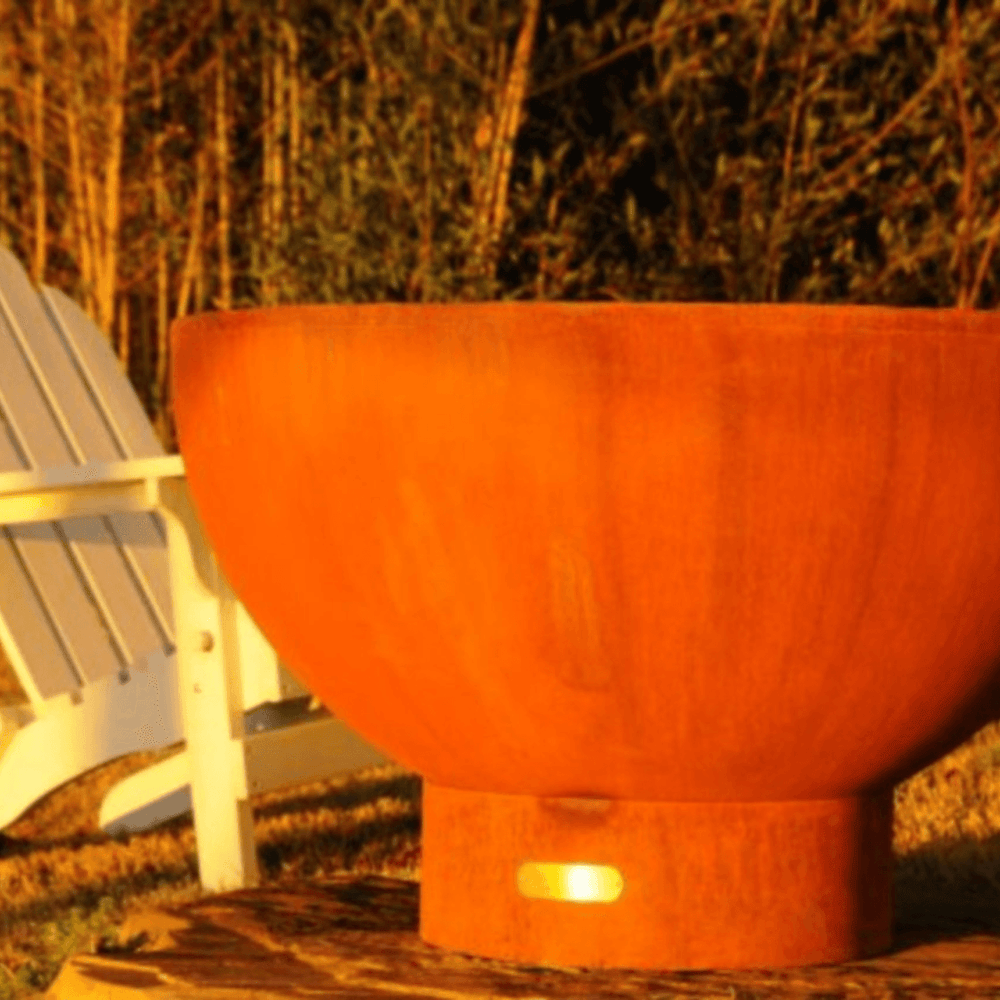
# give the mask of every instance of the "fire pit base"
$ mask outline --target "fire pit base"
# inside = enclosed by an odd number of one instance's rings
[[[892,941],[892,793],[827,801],[686,803],[522,796],[465,791],[437,786],[424,780],[420,933],[426,943],[480,956],[534,965],[648,969],[773,968],[844,962],[885,952]]]

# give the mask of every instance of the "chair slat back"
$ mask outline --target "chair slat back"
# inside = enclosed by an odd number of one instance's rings
[[[155,515],[146,513],[0,526],[0,637],[26,694],[33,704],[107,676],[157,650],[173,653],[169,571],[164,530]],[[38,294],[12,252],[0,246],[0,471],[35,470],[105,460],[118,460],[163,454],[135,393],[101,333],[72,300],[51,288]]]
[[[115,443],[120,457],[128,459],[154,457],[165,453],[137,394],[103,335],[77,303],[56,288],[42,287],[42,300],[74,361]],[[166,568],[165,532],[158,516],[151,514],[113,515],[108,518],[117,537],[126,543],[122,552],[129,559],[136,579],[169,645],[173,639],[173,624],[169,572]]]

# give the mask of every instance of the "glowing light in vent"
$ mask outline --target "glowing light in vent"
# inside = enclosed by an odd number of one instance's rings
[[[612,866],[583,863],[561,863],[524,862],[517,871],[517,883],[519,892],[527,898],[548,899],[582,903],[612,903],[619,897],[624,886],[624,881],[619,871]]]

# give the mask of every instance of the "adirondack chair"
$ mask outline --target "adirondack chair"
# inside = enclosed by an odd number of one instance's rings
[[[100,331],[71,299],[52,287],[36,292],[14,255],[0,246],[0,640],[28,701],[0,708],[0,830],[14,821],[41,797],[81,774],[125,754],[185,744],[183,751],[118,783],[101,803],[100,826],[109,833],[140,830],[193,810],[201,885],[214,892],[260,884],[249,795],[389,761],[316,703],[281,663],[220,572],[187,492],[182,456],[164,454],[137,396]]]

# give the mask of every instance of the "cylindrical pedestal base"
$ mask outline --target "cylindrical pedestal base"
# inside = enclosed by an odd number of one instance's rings
[[[425,780],[423,790],[420,934],[427,943],[481,956],[537,965],[669,969],[784,967],[847,961],[884,952],[891,944],[892,902],[892,790],[866,798],[768,803],[688,803],[585,799],[554,799],[464,791],[436,786]]]

